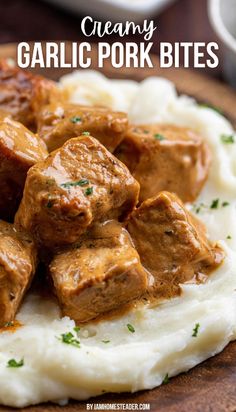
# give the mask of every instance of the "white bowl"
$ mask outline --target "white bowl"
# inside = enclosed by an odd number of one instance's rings
[[[88,14],[98,19],[105,20],[110,20],[116,22],[123,22],[128,20],[136,22],[139,22],[145,19],[147,19],[163,10],[167,5],[175,1],[176,0],[46,0],[50,2],[71,10],[79,14],[84,13],[85,15]]]
[[[225,47],[224,54],[223,66],[225,78],[236,88],[236,0],[208,0],[208,5],[209,17],[214,29]]]

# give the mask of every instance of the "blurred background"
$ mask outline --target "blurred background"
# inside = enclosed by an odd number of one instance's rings
[[[82,18],[86,15],[84,11],[80,12],[80,2],[84,0],[73,0],[77,5],[76,12],[42,0],[0,0],[0,43],[27,41],[55,40],[86,41],[80,31],[80,23]],[[160,11],[152,16],[158,28],[155,35],[155,42],[152,51],[157,54],[159,53],[159,42],[165,41],[173,43],[176,42],[205,42],[216,41],[220,44],[219,40],[209,21],[207,10],[207,0],[176,0],[167,5],[165,9]],[[220,46],[219,56],[221,63],[217,69],[198,69],[212,76],[222,79],[222,51]],[[142,37],[134,35],[118,40],[120,41],[142,41]],[[110,36],[101,41],[114,42],[118,37]],[[88,38],[90,42],[98,42],[97,36]],[[193,64],[193,56],[191,56],[191,67]],[[110,2],[117,2],[117,0],[110,0]],[[125,0],[129,2],[136,0]],[[87,0],[88,3],[93,0]],[[116,20],[119,21],[119,15]]]

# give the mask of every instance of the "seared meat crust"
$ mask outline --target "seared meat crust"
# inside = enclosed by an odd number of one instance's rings
[[[40,244],[50,248],[61,245],[75,243],[93,222],[111,219],[123,219],[129,215],[137,203],[139,192],[139,184],[131,175],[126,167],[95,139],[90,136],[82,136],[67,141],[63,147],[51,153],[49,157],[42,162],[38,163],[30,169],[27,176],[23,198],[15,219],[16,223],[32,234]]]
[[[190,129],[171,125],[158,124],[154,125],[144,125],[130,128],[125,138],[121,144],[116,150],[115,154],[129,169],[132,174],[140,184],[140,201],[143,201],[158,194],[158,192],[165,190],[172,192],[178,195],[183,202],[194,201],[201,190],[207,178],[211,159],[209,150],[201,137]]]
[[[174,296],[180,292],[180,284],[190,281],[195,282],[203,281],[209,273],[218,267],[225,255],[219,246],[210,243],[206,236],[204,225],[186,210],[179,198],[175,195],[167,192],[161,192],[159,195],[142,203],[140,207],[133,212],[128,222],[127,228],[134,242],[136,248],[140,256],[142,264],[150,273],[153,277],[153,284],[150,289],[150,294],[159,298],[169,298]]]
[[[18,122],[16,122],[7,117],[2,117],[0,120],[0,194],[0,218],[9,221],[13,221],[22,196],[27,172],[32,165],[39,161],[43,160],[48,154],[46,147],[43,141]]]
[[[55,256],[50,266],[50,272],[52,276],[56,293],[64,315],[69,316],[78,322],[85,322],[111,310],[121,308],[125,304],[139,297],[145,292],[147,285],[147,275],[140,262],[140,259],[137,252],[132,245],[130,237],[127,231],[116,221],[109,221],[102,224],[97,224],[90,231],[79,243],[62,252]]]
[[[0,327],[13,320],[25,294],[30,285],[31,281],[36,269],[37,259],[36,247],[35,246],[32,238],[26,233],[17,231],[13,225],[0,220]]]
[[[79,136],[84,132],[88,132],[103,144],[110,152],[114,152],[115,149],[123,139],[128,127],[128,119],[126,113],[115,112],[105,108],[80,106],[78,105],[66,103],[60,104],[56,103],[43,108],[38,117],[38,132],[40,136],[45,142],[50,152],[62,146],[68,139]]]

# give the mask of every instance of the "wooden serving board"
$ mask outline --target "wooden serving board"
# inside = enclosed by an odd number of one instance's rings
[[[52,404],[47,404],[21,409],[27,412],[71,412],[86,411],[86,403],[150,403],[151,411],[156,412],[231,412],[236,411],[236,342],[230,344],[222,353],[208,360],[186,373],[171,379],[169,383],[151,391],[144,391],[134,394],[109,394],[83,402],[72,401],[66,406],[62,407]],[[179,92],[192,96],[201,102],[205,102],[220,108],[236,127],[236,93],[224,84],[190,70],[180,69],[160,69],[158,58],[153,55],[154,69],[113,69],[108,62],[104,68],[103,73],[107,76],[113,78],[127,78],[140,81],[147,77],[155,75],[162,76],[174,82]],[[34,71],[56,80],[62,75],[71,70],[51,69],[42,69]],[[0,57],[16,57],[16,45],[12,44],[0,45]],[[12,411],[12,408],[0,407],[0,411]],[[67,52],[69,62],[70,56],[70,44],[68,43]],[[94,46],[94,53],[96,56],[96,47]]]

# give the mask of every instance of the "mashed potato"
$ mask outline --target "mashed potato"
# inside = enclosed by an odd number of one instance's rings
[[[221,351],[231,340],[236,339],[236,173],[236,144],[227,144],[222,142],[221,135],[235,135],[232,127],[226,119],[211,109],[199,107],[194,100],[183,96],[178,97],[173,84],[161,78],[150,78],[139,84],[134,82],[109,80],[97,72],[84,71],[74,73],[61,79],[61,86],[71,92],[71,101],[86,104],[100,104],[128,112],[130,120],[135,123],[166,122],[191,127],[204,136],[211,148],[213,155],[213,161],[208,182],[196,203],[188,206],[206,224],[210,239],[219,240],[227,255],[224,264],[210,276],[206,284],[200,285],[184,284],[182,296],[152,307],[139,308],[115,320],[106,320],[82,327],[78,333],[74,331],[74,322],[66,317],[60,320],[60,313],[56,302],[33,293],[28,295],[16,319],[24,325],[13,333],[5,332],[0,335],[0,403],[16,407],[21,407],[49,400],[64,403],[70,398],[84,399],[107,392],[134,391],[153,388],[161,384],[166,374],[171,377],[188,370],[208,358]],[[62,343],[60,335],[68,332],[77,335],[81,343],[80,348]],[[12,358],[19,360],[24,358],[24,365],[20,368],[7,368],[7,361]],[[211,208],[212,201],[217,199],[218,206],[216,209]],[[199,326],[197,337],[192,336],[197,323]],[[131,324],[136,332],[131,333],[126,324]]]

